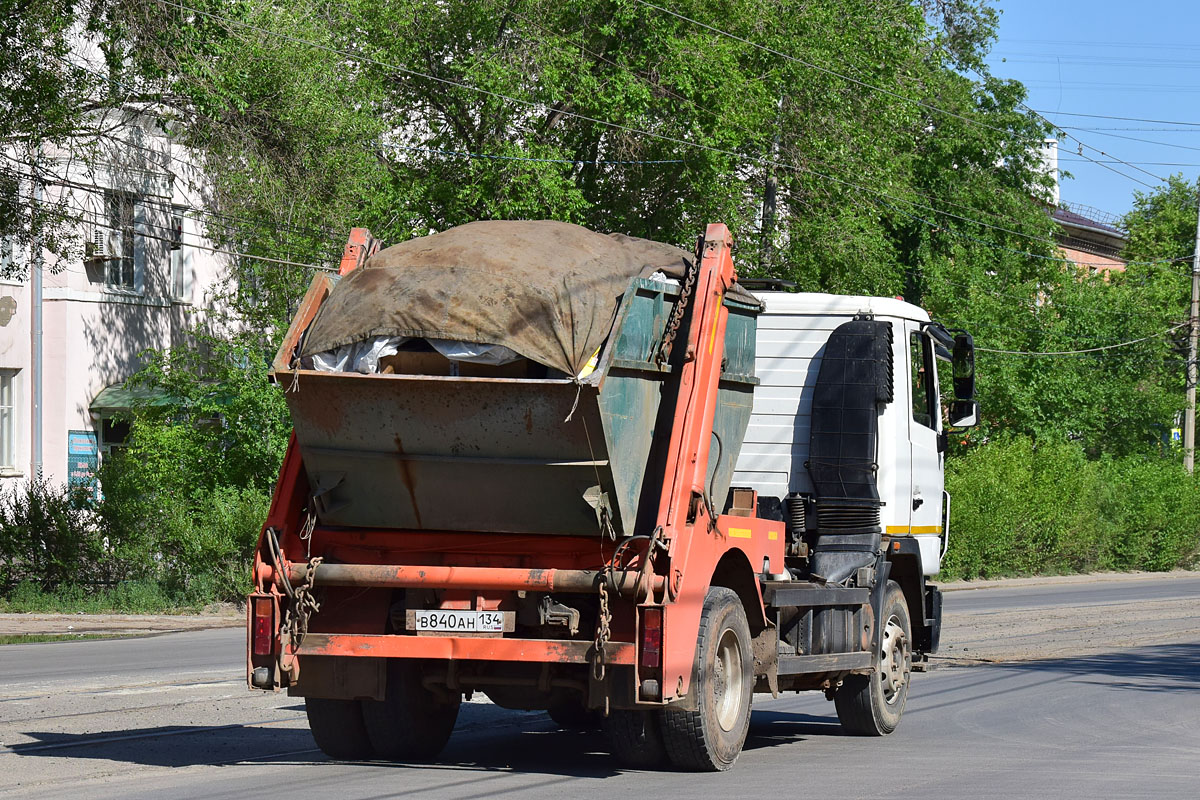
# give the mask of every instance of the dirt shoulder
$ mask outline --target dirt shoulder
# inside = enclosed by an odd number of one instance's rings
[[[982,580],[962,580],[936,583],[942,591],[960,591],[986,589],[1086,584],[1103,582],[1124,583],[1170,579],[1200,578],[1200,571],[1175,570],[1167,572],[1101,572],[1052,576],[1041,576]]]
[[[961,666],[988,663],[1084,657],[1139,647],[1200,642],[1200,572],[1177,572],[1022,579],[948,587],[952,589],[984,588],[980,596],[951,595],[946,599],[940,650],[929,659],[933,665]]]
[[[240,626],[245,624],[245,614],[231,604],[219,604],[199,614],[179,615],[101,614],[0,614],[0,635],[110,634],[119,635],[134,635]]]

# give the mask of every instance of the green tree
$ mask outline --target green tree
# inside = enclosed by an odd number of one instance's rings
[[[332,264],[348,227],[365,224],[387,243],[477,219],[547,217],[689,245],[704,223],[720,219],[735,231],[743,272],[793,278],[805,289],[905,295],[917,302],[938,301],[930,286],[948,273],[969,284],[1000,269],[1002,281],[1026,287],[1043,270],[1029,258],[994,258],[994,245],[1047,251],[1052,226],[1031,198],[1041,180],[1032,156],[1045,125],[1019,109],[1020,85],[1002,81],[970,82],[957,69],[980,64],[995,25],[994,11],[975,2],[735,2],[718,8],[696,0],[668,4],[679,17],[635,0],[405,1],[385,6],[353,0],[330,14],[321,3],[293,6],[284,14],[270,3],[193,0],[179,5],[129,3],[111,33],[125,47],[124,66],[159,87],[172,128],[203,153],[221,223],[211,225],[213,235],[256,253]],[[253,268],[254,302],[242,304],[253,319],[278,332],[308,276],[261,265]],[[763,189],[771,174],[780,182],[773,230],[761,231]]]
[[[12,245],[21,249],[37,238],[48,248],[65,253],[72,248],[74,215],[66,204],[38,196],[33,184],[44,185],[55,179],[54,159],[66,153],[84,154],[100,142],[106,127],[97,103],[97,80],[71,60],[73,49],[81,40],[105,0],[0,0],[0,237],[11,237]]]
[[[150,354],[148,364],[133,378],[132,384],[154,388],[171,402],[136,409],[128,443],[100,470],[104,499],[100,512],[118,570],[127,577],[156,579],[183,600],[202,602],[213,598],[236,600],[245,592],[245,564],[254,548],[291,430],[282,395],[266,381],[267,365],[257,335],[241,334],[230,339],[203,335],[191,346]]]

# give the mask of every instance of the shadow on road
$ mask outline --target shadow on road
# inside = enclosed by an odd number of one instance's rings
[[[784,745],[801,741],[812,736],[840,736],[845,735],[835,715],[822,716],[793,712],[766,710],[755,710],[752,714],[749,732],[743,749],[749,750]]]
[[[304,720],[299,716],[255,723],[208,726],[172,725],[71,734],[45,731],[24,732],[35,741],[8,746],[7,752],[19,756],[101,760],[162,767],[256,763],[315,764],[328,761],[316,748],[307,728],[296,725]],[[542,713],[509,711],[490,705],[464,704],[457,729],[439,759],[419,766],[450,771],[518,772],[575,778],[603,778],[618,775],[622,768],[611,756],[603,733],[560,730]],[[800,741],[812,736],[843,735],[835,718],[787,711],[757,710],[753,713],[746,749],[768,748]],[[380,768],[406,768],[411,764],[371,761],[368,766]]]
[[[996,664],[995,668],[1028,672],[1058,672],[1073,676],[1095,676],[1097,684],[1140,691],[1169,692],[1194,691],[1200,689],[1200,643],[1184,643],[1140,648],[1096,655]]]

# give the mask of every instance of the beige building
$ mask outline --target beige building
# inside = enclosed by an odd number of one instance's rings
[[[4,247],[5,277],[0,280],[0,487],[11,487],[39,471],[50,481],[87,480],[103,452],[122,440],[127,427],[111,418],[130,398],[118,387],[140,367],[144,350],[181,343],[195,313],[203,309],[214,285],[228,273],[229,258],[214,252],[202,235],[203,219],[196,178],[183,150],[161,136],[151,135],[146,122],[132,117],[121,141],[101,163],[82,164],[66,156],[53,162],[52,175],[39,190],[42,203],[63,202],[80,221],[79,235],[86,245],[81,259],[61,262],[49,251],[41,251],[42,276],[40,360],[37,351],[36,253],[27,248]]]

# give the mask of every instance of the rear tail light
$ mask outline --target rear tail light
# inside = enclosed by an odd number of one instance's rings
[[[663,609],[658,607],[644,607],[642,613],[641,667],[656,668],[662,665],[662,641]]]
[[[274,641],[274,627],[273,623],[274,607],[274,600],[269,596],[254,596],[251,601],[253,613],[252,624],[252,651],[254,655],[264,656],[271,655]]]

